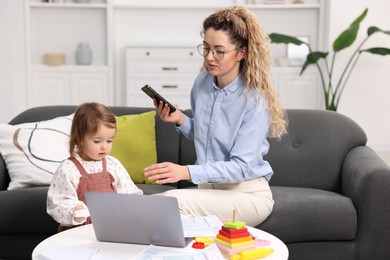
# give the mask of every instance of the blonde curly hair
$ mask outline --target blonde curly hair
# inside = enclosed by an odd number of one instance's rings
[[[254,14],[244,7],[238,6],[234,6],[227,9],[219,10],[212,14],[204,20],[203,24],[202,37],[207,29],[212,28],[216,30],[222,30],[226,32],[231,42],[241,49],[246,47],[246,58],[241,61],[240,66],[240,75],[245,82],[248,88],[253,89],[267,98],[267,108],[271,115],[272,120],[269,129],[269,137],[280,138],[283,134],[287,132],[287,121],[286,114],[280,103],[271,78],[271,61],[270,40]]]

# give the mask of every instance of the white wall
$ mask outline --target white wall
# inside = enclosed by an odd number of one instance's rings
[[[352,74],[346,87],[340,102],[338,112],[346,115],[356,121],[365,131],[368,137],[368,145],[378,151],[390,151],[390,56],[381,56],[366,53],[362,54]],[[390,30],[390,20],[388,17],[390,9],[390,1],[386,0],[332,0],[330,7],[330,27],[329,37],[330,41],[329,46],[332,44],[334,39],[345,29],[349,26],[351,22],[361,14],[368,7],[368,14],[361,24],[359,35],[353,47],[340,52],[337,58],[337,64],[345,64],[357,46],[366,36],[367,27],[376,26],[385,30]],[[365,47],[385,47],[390,48],[390,35],[378,34],[368,40]]]
[[[6,123],[17,114],[26,109],[26,71],[25,64],[24,35],[23,0],[0,0],[0,123]]]

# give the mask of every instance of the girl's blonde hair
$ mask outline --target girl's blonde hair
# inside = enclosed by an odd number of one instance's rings
[[[285,112],[280,103],[276,92],[272,82],[271,73],[271,61],[270,40],[269,38],[253,13],[243,7],[235,6],[230,8],[217,11],[205,19],[203,23],[203,28],[202,35],[208,28],[213,28],[216,30],[222,30],[226,32],[231,42],[241,49],[246,48],[246,58],[240,61],[240,73],[248,88],[253,89],[257,92],[263,94],[267,99],[267,106],[272,118],[271,124],[269,128],[269,136],[279,138],[287,131],[287,120]]]
[[[85,103],[78,106],[75,112],[72,123],[70,135],[69,148],[69,152],[71,156],[74,156],[76,152],[80,152],[83,148],[83,144],[87,138],[97,133],[99,128],[102,124],[110,128],[116,128],[116,120],[115,116],[105,105],[97,103],[91,102],[93,103]]]

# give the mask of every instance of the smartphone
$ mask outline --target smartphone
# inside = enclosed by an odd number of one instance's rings
[[[177,109],[164,98],[159,94],[151,87],[149,85],[145,85],[145,86],[141,88],[147,95],[153,99],[156,99],[158,105],[159,104],[161,100],[163,103],[168,105],[170,109],[170,111],[169,113],[175,112],[176,110]]]

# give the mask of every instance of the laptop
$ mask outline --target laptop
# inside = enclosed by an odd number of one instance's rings
[[[86,192],[85,195],[93,227],[97,240],[107,242],[127,243],[136,244],[151,244],[160,246],[181,247],[185,247],[190,239],[185,239],[177,199],[173,197],[153,195],[120,194],[108,192]]]

